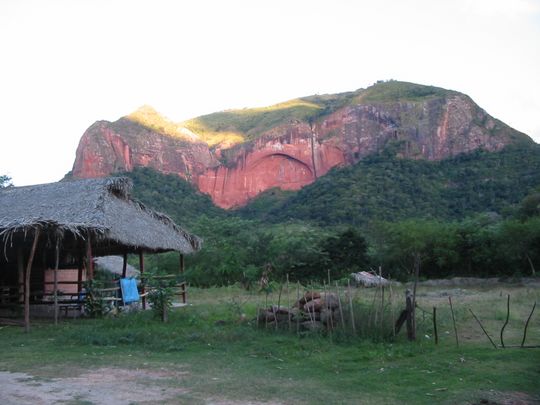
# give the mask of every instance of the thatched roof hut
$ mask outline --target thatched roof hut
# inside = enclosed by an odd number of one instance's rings
[[[85,280],[93,280],[93,256],[124,255],[122,276],[126,277],[127,253],[135,253],[139,255],[141,274],[144,270],[143,254],[176,251],[180,253],[179,268],[181,273],[184,268],[184,254],[193,253],[201,248],[201,239],[189,233],[176,224],[167,216],[152,210],[130,196],[132,184],[128,178],[91,179],[0,189],[0,302],[6,299],[7,290],[7,299],[21,304],[24,292],[25,322],[28,330],[30,295],[35,302],[40,296],[42,303],[48,301],[44,298],[47,285],[52,284],[47,278],[54,268],[55,314],[57,310],[58,283],[57,274],[59,269],[72,269],[77,280],[70,282],[61,281],[61,283],[76,285],[79,293]],[[184,285],[182,298],[185,302],[186,293]]]
[[[190,234],[174,223],[168,216],[154,211],[130,197],[132,182],[127,178],[118,178],[93,179],[54,183],[22,187],[13,187],[0,190],[0,236],[8,247],[16,234],[24,236],[31,230],[39,227],[51,238],[85,239],[89,233],[94,237],[96,243],[92,246],[94,255],[133,253],[143,250],[149,252],[177,251],[186,254],[192,253],[201,247],[201,239]]]

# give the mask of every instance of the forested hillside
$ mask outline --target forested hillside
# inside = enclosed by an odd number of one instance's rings
[[[410,218],[428,218],[442,220],[457,220],[479,213],[497,213],[503,215],[515,204],[525,197],[531,189],[540,185],[540,146],[520,148],[508,148],[500,152],[492,153],[480,151],[441,161],[410,160],[397,158],[388,151],[367,158],[350,167],[336,169],[296,193],[284,193],[278,190],[269,191],[238,212],[242,216],[248,218],[261,218],[273,222],[280,222],[290,219],[311,221],[323,225],[335,225],[340,224],[363,226],[375,220],[395,221]]]
[[[369,157],[350,167],[336,169],[298,192],[268,191],[246,207],[236,211],[227,211],[214,206],[209,197],[199,192],[190,184],[174,175],[164,175],[149,169],[139,169],[125,174],[133,178],[135,196],[147,204],[172,216],[175,220],[203,238],[205,248],[195,256],[188,258],[188,277],[193,284],[207,285],[240,282],[249,285],[260,276],[263,267],[269,262],[274,268],[273,278],[283,278],[288,273],[292,279],[323,278],[329,269],[335,277],[345,276],[350,271],[382,266],[385,273],[400,278],[406,278],[413,266],[412,257],[419,255],[422,259],[422,276],[443,277],[453,275],[500,275],[531,274],[540,266],[540,146],[514,147],[495,153],[477,152],[438,162],[397,158],[393,149]],[[176,268],[176,259],[165,256],[155,260],[154,266],[167,271]]]

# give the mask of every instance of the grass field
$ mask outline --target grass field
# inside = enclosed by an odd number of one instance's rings
[[[102,403],[143,403],[232,404],[275,403],[292,404],[325,403],[348,404],[474,404],[487,399],[491,404],[540,403],[540,348],[493,348],[470,313],[469,308],[473,310],[498,345],[501,328],[506,318],[506,296],[511,295],[511,317],[504,334],[506,346],[521,344],[524,323],[540,291],[539,286],[501,285],[481,287],[455,286],[420,287],[418,293],[418,312],[419,338],[414,344],[406,341],[403,330],[396,338],[381,339],[380,334],[369,340],[338,331],[330,335],[297,334],[295,328],[290,332],[255,327],[256,308],[265,300],[265,295],[236,288],[190,289],[190,306],[174,309],[168,324],[163,324],[153,318],[151,312],[124,314],[115,318],[65,320],[57,328],[49,322],[35,321],[31,333],[26,335],[20,327],[1,327],[0,378],[0,404],[11,404],[59,402],[77,404]],[[377,328],[380,320],[375,320],[375,311],[381,298],[376,289],[357,289],[353,298],[369,310],[373,328]],[[386,317],[402,309],[403,287],[394,287],[391,300],[387,290],[385,297]],[[528,330],[526,345],[540,345],[540,315],[535,311]],[[439,345],[434,344],[430,312],[437,305]],[[448,302],[449,294],[453,300],[460,346],[456,345]],[[297,291],[291,288],[290,299],[283,290],[280,302],[294,301]],[[277,291],[268,297],[270,302],[277,303]],[[358,325],[359,329],[370,327],[368,322]]]

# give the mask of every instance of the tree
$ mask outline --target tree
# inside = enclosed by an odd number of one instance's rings
[[[5,175],[0,175],[0,188],[3,188],[8,187],[13,185],[11,181],[12,180],[9,176]]]
[[[537,275],[534,264],[535,260],[540,256],[540,217],[535,217],[523,222],[512,220],[505,221],[502,225],[499,232],[499,252],[503,252],[506,257],[517,260],[510,261],[510,265],[514,264],[512,273],[516,272],[516,269],[525,268],[522,263],[527,263],[533,276]]]
[[[525,220],[532,217],[540,216],[540,189],[539,189],[527,195],[522,201],[518,209],[518,216],[521,220]]]
[[[336,235],[331,236],[324,241],[322,247],[327,259],[327,268],[331,270],[334,278],[338,278],[344,276],[348,273],[358,271],[367,267],[369,262],[367,254],[368,245],[364,237],[359,232],[352,228],[349,228],[344,231]]]
[[[308,225],[287,224],[276,229],[274,237],[270,243],[268,253],[275,271],[274,275],[283,281],[288,273],[290,278],[295,281],[322,280],[326,279],[326,267],[327,259],[326,254],[321,246],[324,240],[328,239],[328,233],[320,228],[312,227]]]

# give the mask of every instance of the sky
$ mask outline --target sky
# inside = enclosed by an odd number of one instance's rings
[[[453,89],[467,94],[490,114],[540,142],[540,0],[286,0],[259,1],[226,0],[169,1],[161,0],[0,0],[0,175],[10,175],[17,186],[57,181],[71,170],[80,136],[96,120],[114,121],[143,105],[150,105],[169,118],[178,121],[225,109],[264,106],[307,95],[343,92],[367,87],[378,80],[394,79]]]

